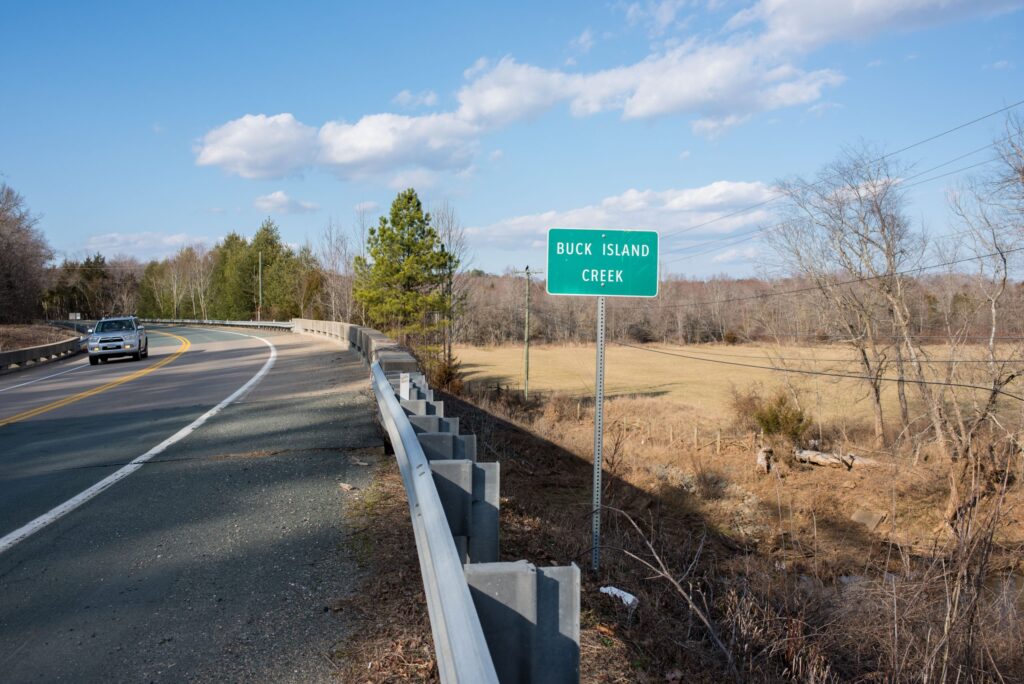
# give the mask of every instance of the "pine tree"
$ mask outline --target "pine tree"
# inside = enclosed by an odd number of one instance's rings
[[[389,217],[381,217],[378,226],[370,229],[367,240],[367,257],[358,257],[353,261],[356,277],[354,296],[365,308],[369,324],[407,343],[425,341],[430,334],[442,328],[449,307],[444,286],[447,275],[457,264],[457,259],[443,248],[429,213],[425,213],[415,190],[411,188],[400,193],[392,203]]]

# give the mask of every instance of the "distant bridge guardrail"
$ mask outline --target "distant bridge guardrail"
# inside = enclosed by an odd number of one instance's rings
[[[144,322],[151,323],[177,325],[205,325],[231,327],[236,327],[274,329],[284,329],[291,330],[294,324],[289,321],[238,321],[206,319],[146,319],[139,319]]]
[[[13,350],[0,353],[0,372],[13,367],[23,367],[30,363],[35,363],[79,353],[82,347],[81,338],[75,337],[55,343]]]

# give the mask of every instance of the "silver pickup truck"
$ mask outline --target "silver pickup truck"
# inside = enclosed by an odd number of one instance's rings
[[[97,322],[94,329],[90,330],[87,344],[90,364],[95,365],[110,358],[128,356],[135,360],[148,357],[148,338],[145,329],[137,319],[129,316],[105,318]]]

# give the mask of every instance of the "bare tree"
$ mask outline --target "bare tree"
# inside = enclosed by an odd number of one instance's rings
[[[108,283],[108,287],[110,302],[104,307],[108,310],[124,314],[133,314],[138,310],[139,286],[144,267],[134,256],[118,255],[111,259],[108,265],[110,276]]]
[[[352,257],[348,236],[339,224],[330,219],[321,234],[318,243],[317,256],[325,278],[323,294],[326,300],[325,307],[332,320],[341,321],[351,320],[352,308],[352,284],[351,263]]]
[[[923,238],[913,233],[903,213],[904,199],[899,187],[900,169],[893,168],[889,161],[869,148],[847,151],[840,160],[824,168],[813,181],[798,179],[783,182],[778,185],[787,198],[780,226],[769,234],[769,241],[791,272],[814,283],[847,343],[854,348],[868,386],[873,410],[875,439],[879,448],[885,444],[885,427],[881,396],[883,379],[895,355],[889,341],[889,324],[904,314],[906,282],[902,272],[915,264],[923,250]],[[896,356],[898,374],[903,372],[902,356]]]
[[[29,212],[21,195],[5,184],[0,184],[0,322],[23,322],[32,318],[40,308],[46,277],[46,263],[53,257],[53,253],[41,232],[36,229],[38,219]]]
[[[449,366],[454,362],[453,345],[467,300],[468,280],[463,276],[471,262],[468,242],[465,230],[453,206],[445,200],[431,212],[434,225],[443,247],[454,259],[448,261],[451,265],[446,275],[445,290],[445,299],[447,303],[446,319],[444,331],[443,350],[444,358]]]
[[[198,302],[198,312],[203,320],[208,319],[208,303],[212,280],[215,255],[201,243],[197,242],[190,247],[192,254],[190,262],[190,271],[188,277],[190,291],[193,301],[193,308],[195,313],[195,303]]]

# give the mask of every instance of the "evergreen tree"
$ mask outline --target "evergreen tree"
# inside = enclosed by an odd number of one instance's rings
[[[249,245],[245,238],[232,231],[215,249],[215,256],[213,270],[211,277],[211,299],[210,314],[214,319],[237,320],[252,318],[255,309],[252,305],[255,286],[249,260]]]
[[[369,324],[407,342],[422,339],[443,326],[448,306],[445,287],[447,275],[457,264],[457,258],[443,249],[429,213],[425,213],[415,190],[411,188],[398,194],[391,206],[389,218],[382,216],[377,226],[370,229],[367,240],[367,257],[357,257],[354,261],[356,280],[354,294],[357,301],[364,306]]]

